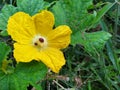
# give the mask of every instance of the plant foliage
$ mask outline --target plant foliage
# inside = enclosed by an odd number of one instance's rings
[[[52,11],[54,12],[56,20],[56,24],[55,24],[56,26],[64,24],[66,24],[70,26],[73,32],[72,34],[71,43],[73,45],[78,44],[82,44],[86,49],[89,53],[94,53],[97,49],[98,51],[102,49],[103,49],[104,46],[106,42],[111,36],[108,32],[100,31],[99,31],[95,33],[87,33],[84,31],[91,29],[89,28],[94,28],[99,21],[102,17],[113,5],[114,4],[108,3],[101,9],[100,9],[98,13],[95,11],[91,12],[87,11],[91,9],[89,8],[93,6],[92,0],[65,0],[67,1],[63,0],[61,0],[59,1],[53,6]],[[102,35],[104,36],[99,36]]]
[[[120,4],[119,0],[0,0],[0,90],[31,90],[31,88],[37,90],[69,90],[119,90],[120,88],[120,30],[119,32],[120,24]],[[27,13],[32,16],[37,13],[45,9],[50,11],[54,14],[55,18],[55,27],[62,25],[67,25],[72,29],[71,41],[70,46],[63,50],[66,61],[66,65],[64,66],[59,74],[55,74],[49,71],[46,66],[42,62],[32,61],[28,63],[16,63],[13,53],[13,46],[14,40],[13,42],[7,33],[7,24],[9,17],[19,11]]]

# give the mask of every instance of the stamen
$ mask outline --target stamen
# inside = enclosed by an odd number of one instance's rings
[[[41,50],[42,49],[46,48],[47,46],[47,42],[46,38],[39,35],[36,35],[33,39],[32,43],[34,44],[32,45]]]
[[[35,46],[39,45],[37,44],[39,43],[34,43]]]
[[[42,44],[44,41],[44,39],[43,38],[39,38],[39,40]]]

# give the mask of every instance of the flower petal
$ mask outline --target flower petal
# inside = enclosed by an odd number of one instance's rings
[[[52,30],[54,23],[54,15],[50,12],[46,10],[41,11],[43,12],[37,14],[32,17],[34,21],[36,28],[36,32],[40,34],[45,35],[51,30]]]
[[[56,49],[52,48],[47,48],[46,50],[42,50],[38,55],[39,59],[50,68],[53,72],[58,73],[61,68],[65,63],[65,61],[64,56],[62,52]]]
[[[11,35],[12,39],[20,43],[24,44],[30,42],[29,40],[35,35],[35,28],[34,23],[32,19],[29,15],[24,13],[25,12],[19,12],[15,14],[9,18],[7,27],[8,29],[7,30],[9,35]]]
[[[70,41],[70,35],[72,32],[68,26],[64,25],[57,27],[56,29],[51,31],[47,36],[48,42],[48,46],[51,47],[59,49],[65,48],[69,45]]]
[[[23,45],[16,43],[14,45],[15,50],[14,48],[14,56],[17,62],[29,62],[33,60],[34,58],[35,60],[35,57],[38,52],[38,50],[34,47],[31,45]]]

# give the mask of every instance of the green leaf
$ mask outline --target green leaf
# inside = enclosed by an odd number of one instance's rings
[[[31,15],[31,16],[35,14],[41,10],[45,8],[46,3],[42,0],[17,0],[17,7],[15,7],[11,5],[5,5],[2,9],[0,15],[0,30],[2,30],[0,33],[0,35],[5,36],[7,36],[8,35],[6,29],[7,31],[7,22],[10,16],[19,11],[22,11],[27,13]]]
[[[45,2],[42,0],[17,0],[17,6],[19,11],[22,11],[27,13],[31,15],[31,16],[35,14],[41,10],[44,9],[45,5]]]
[[[112,40],[110,39],[106,44],[107,53],[109,57],[109,58],[113,65],[116,70],[119,71],[120,70],[119,67],[119,63],[117,59],[118,59],[117,56],[117,54],[115,54],[115,48],[112,46],[114,45]],[[104,22],[102,19],[100,23],[101,25],[101,26],[104,31],[108,31],[109,29],[105,22]]]
[[[99,51],[102,50],[106,42],[111,36],[112,35],[107,32],[103,31],[97,31],[99,32],[88,33],[84,32],[84,33],[79,32],[74,34],[73,36],[72,34],[72,42],[70,42],[74,45],[77,43],[81,44],[85,47],[87,51],[91,53],[95,53],[95,51]]]
[[[96,16],[96,12],[94,11],[93,15],[92,13],[88,13],[88,6],[89,8],[92,4],[92,0],[62,0],[58,1],[53,7],[52,10],[55,16],[56,21],[55,26],[56,26],[60,25],[65,24],[70,26],[73,32],[74,33],[78,31],[78,30],[82,31],[83,29],[83,31],[89,28],[91,25],[93,20]]]
[[[1,32],[0,33],[0,34],[4,36],[8,35],[6,29],[7,31],[7,22],[10,16],[12,15],[16,12],[17,12],[16,8],[14,6],[10,5],[5,5],[2,9],[0,15],[0,30],[4,30]]]
[[[6,59],[7,56],[11,50],[11,48],[9,46],[2,42],[0,42],[0,68],[2,64],[2,62],[5,58]]]
[[[78,30],[80,31],[84,31],[89,29],[95,26],[106,12],[116,3],[111,4],[113,3],[107,3],[104,7],[100,9],[98,13],[95,11],[88,12],[89,8],[89,7],[93,6],[92,1],[94,0],[62,0],[58,1],[53,7],[52,10],[55,16],[56,21],[55,25],[57,26],[60,25],[65,24],[71,27],[71,28],[73,32],[73,34],[77,32]]]
[[[103,8],[102,7],[98,13],[97,11],[97,16],[96,17],[93,21],[93,25],[98,22],[99,22],[101,18],[105,15],[106,11],[107,13],[108,11],[115,3],[110,3],[108,2]]]
[[[71,44],[73,45],[78,44],[78,43],[83,45],[87,51],[91,53],[92,52],[94,53],[98,51],[102,50],[106,42],[111,36],[109,33],[101,31],[99,32],[89,33],[85,33],[85,30],[89,30],[91,28],[96,26],[100,20],[105,14],[115,3],[114,4],[110,3],[108,3],[102,8],[98,11],[98,13],[95,11],[92,12],[89,8],[92,6],[93,6],[92,0],[60,0],[53,6],[52,10],[55,16],[56,22],[55,26],[61,25],[64,24],[69,25],[72,30]],[[88,13],[88,9],[89,11]]]
[[[47,70],[46,66],[42,63],[41,62],[33,61],[29,63],[21,63],[17,64],[16,69],[15,67],[14,73],[10,74],[4,74],[1,70],[0,73],[0,86],[1,90],[27,90],[27,87],[30,85],[34,86],[36,89],[37,90],[42,90],[40,84],[38,84],[39,82],[43,80],[46,74]]]

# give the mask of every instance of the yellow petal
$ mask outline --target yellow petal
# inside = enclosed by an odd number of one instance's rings
[[[31,38],[35,35],[35,28],[34,23],[32,19],[32,17],[31,17],[27,14],[26,14],[23,12],[18,12],[14,14],[14,15],[9,18],[7,28],[8,34],[11,35],[12,39],[20,43],[24,44],[29,42]]]
[[[42,35],[46,35],[48,32],[52,30],[54,23],[54,15],[50,12],[46,10],[41,11],[43,12],[37,14],[32,17],[34,21],[36,28],[36,32],[42,34]]]
[[[53,71],[53,72],[58,73],[61,68],[65,63],[65,61],[64,56],[62,52],[56,49],[52,48],[47,48],[46,50],[42,50],[38,55],[39,59]]]
[[[34,58],[35,60],[36,55],[38,52],[38,50],[34,47],[31,45],[23,45],[16,43],[14,45],[15,50],[14,48],[14,56],[17,62],[29,62],[33,60]]]
[[[72,32],[68,26],[64,25],[57,27],[56,29],[51,31],[48,35],[47,37],[48,41],[48,46],[51,47],[59,49],[65,48],[69,45],[70,41],[70,35]]]

